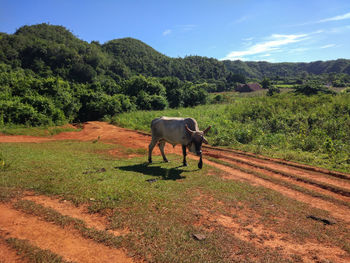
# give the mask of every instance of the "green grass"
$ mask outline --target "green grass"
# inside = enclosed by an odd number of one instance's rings
[[[293,84],[276,84],[273,86],[284,89],[289,89],[289,90],[295,87],[297,85]]]
[[[350,94],[305,96],[286,93],[269,97],[236,97],[226,104],[203,105],[193,108],[170,109],[163,111],[140,111],[121,114],[112,118],[111,122],[124,127],[150,132],[150,123],[153,118],[162,116],[185,117],[192,117],[196,119],[201,130],[212,124],[212,128],[207,136],[211,145],[223,146],[285,159],[345,172],[350,173]]]
[[[66,141],[62,142],[10,144],[6,143],[0,145],[3,155],[12,164],[0,172],[0,187],[2,195],[1,199],[5,202],[20,195],[20,190],[31,190],[41,194],[57,196],[78,204],[87,203],[91,212],[100,212],[109,211],[110,228],[130,229],[130,233],[117,239],[116,245],[126,247],[129,253],[151,262],[239,262],[248,258],[256,258],[265,262],[288,262],[293,260],[273,249],[263,249],[255,246],[249,242],[239,240],[225,228],[212,222],[212,230],[208,229],[205,224],[196,224],[201,217],[201,212],[206,211],[213,216],[220,214],[234,217],[233,211],[239,211],[248,215],[246,219],[242,218],[241,225],[252,224],[251,220],[292,237],[299,242],[307,240],[322,240],[323,243],[345,248],[349,247],[350,234],[345,224],[336,219],[337,224],[324,229],[322,224],[307,219],[308,215],[331,218],[326,212],[315,209],[285,197],[278,193],[264,188],[251,186],[245,183],[221,179],[219,171],[205,164],[202,170],[197,169],[196,161],[189,160],[189,167],[181,167],[182,156],[168,155],[170,163],[163,163],[160,156],[155,156],[153,164],[147,165],[145,156],[129,159],[123,159],[111,156],[106,153],[115,146],[101,143]],[[16,208],[39,216],[43,219],[60,225],[71,224],[80,231],[87,231],[85,236],[91,237],[97,241],[110,245],[108,239],[100,233],[88,231],[81,222],[73,220],[27,201],[16,202]],[[205,240],[199,241],[193,238],[194,233],[200,233],[206,236]]]
[[[10,124],[12,125],[0,126],[0,134],[11,135],[20,135],[37,136],[46,137],[55,135],[60,133],[63,132],[80,131],[81,129],[72,128],[67,126],[57,126],[49,127],[45,126],[33,127],[29,127],[24,125],[20,125]]]

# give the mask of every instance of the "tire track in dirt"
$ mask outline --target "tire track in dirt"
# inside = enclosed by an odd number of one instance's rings
[[[279,172],[279,170],[264,169],[262,166],[258,166],[254,164],[250,163],[246,161],[242,162],[233,158],[226,156],[218,156],[208,152],[208,156],[215,157],[219,160],[223,160],[228,163],[232,164],[234,166],[242,168],[246,171],[251,171],[251,173],[257,172],[261,174],[270,178],[273,178],[282,182],[286,182],[312,191],[321,193],[327,196],[330,196],[334,198],[345,202],[350,204],[350,191],[340,187],[341,185],[337,186],[331,185],[329,179],[326,185],[314,179],[310,181],[307,177],[299,177],[289,173]]]
[[[0,204],[0,212],[2,216],[0,218],[0,232],[4,239],[13,238],[27,240],[32,244],[44,250],[48,250],[58,255],[62,256],[64,260],[84,263],[93,262],[134,262],[132,258],[128,257],[125,251],[121,249],[115,249],[82,237],[78,231],[70,227],[62,228],[58,226],[40,219],[35,216],[14,209],[9,203],[5,204]],[[72,208],[71,204],[60,206],[59,210],[70,211],[68,214],[73,214],[86,220],[96,226],[96,222],[93,222],[96,216],[87,215],[78,209]],[[25,198],[35,200],[39,204],[44,202],[57,205],[58,200],[47,201],[51,198],[41,196],[33,198],[29,197]],[[100,221],[97,225],[101,225]]]
[[[338,219],[342,220],[350,225],[350,216],[349,218],[350,210],[346,207],[337,205],[331,202],[323,200],[319,198],[311,196],[295,190],[290,189],[290,188],[273,183],[257,177],[251,174],[243,172],[239,170],[231,168],[227,166],[219,164],[209,161],[207,161],[208,164],[226,172],[226,173],[223,177],[224,179],[233,180],[237,180],[250,183],[256,186],[262,186],[278,192],[285,196],[310,205],[310,206],[327,211],[333,216]]]
[[[5,240],[2,237],[1,232],[1,228],[0,230],[0,263],[26,263],[27,261],[23,259],[18,255],[17,254],[15,250],[11,248],[7,245]]]
[[[291,167],[298,168],[309,171],[323,174],[346,180],[350,180],[350,174],[348,174],[336,171],[328,170],[324,168],[316,167],[308,165],[285,160],[281,159],[272,158],[264,156],[257,154],[231,149],[214,147],[205,145],[204,148],[205,148],[217,151],[224,152],[232,153],[238,156],[251,157],[257,159],[269,161],[275,163],[280,164]]]
[[[109,225],[108,219],[100,214],[96,213],[88,213],[88,207],[83,205],[79,206],[76,206],[69,201],[50,197],[42,195],[31,194],[23,197],[22,200],[28,200],[45,207],[50,208],[58,212],[64,216],[68,216],[74,218],[79,219],[85,222],[86,226],[90,228],[94,228],[98,230],[106,231],[116,236],[124,235],[129,233],[128,229],[118,230],[113,230],[108,227]]]
[[[271,161],[262,160],[258,158],[254,158],[249,156],[243,157],[241,155],[235,154],[231,152],[220,153],[219,151],[212,150],[209,152],[205,152],[209,155],[218,159],[224,159],[247,165],[286,176],[297,178],[306,183],[313,184],[313,182],[318,183],[320,187],[329,185],[330,186],[334,186],[334,188],[342,188],[345,196],[350,196],[350,181],[346,179],[342,179],[326,174],[319,172],[304,170],[300,168],[292,167]]]

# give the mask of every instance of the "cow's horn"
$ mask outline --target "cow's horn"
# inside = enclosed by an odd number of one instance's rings
[[[211,126],[210,126],[206,128],[203,132],[204,136],[211,128]]]
[[[194,132],[192,130],[188,128],[187,124],[186,123],[185,127],[188,132],[192,134]]]

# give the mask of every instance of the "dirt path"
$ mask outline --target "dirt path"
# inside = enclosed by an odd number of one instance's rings
[[[230,180],[242,180],[257,185],[272,189],[288,197],[329,212],[333,217],[350,224],[350,175],[298,164],[281,160],[272,159],[250,154],[211,147],[203,148],[205,163],[213,166],[226,172],[224,178]],[[64,259],[79,262],[133,262],[122,250],[113,249],[83,238],[77,233],[65,230],[32,216],[28,216],[8,205],[0,205],[0,215],[6,214],[6,217],[0,216],[0,236],[23,238],[42,248],[50,250],[64,257]],[[150,141],[150,135],[114,126],[103,122],[89,122],[84,125],[83,130],[78,132],[66,132],[50,137],[16,136],[0,136],[0,142],[25,142],[38,143],[59,140],[76,140],[87,141],[98,140],[109,143],[122,145],[126,147],[147,149]],[[83,220],[87,225],[100,230],[105,230],[107,224],[104,218],[87,214],[83,207],[77,208],[67,203],[41,196],[27,195],[24,199],[52,208],[64,215],[66,215]],[[215,220],[232,231],[238,229],[233,221],[221,216]],[[167,144],[165,149],[166,153],[182,154],[181,146],[173,147]],[[2,252],[9,248],[0,239],[0,263]],[[116,235],[127,234],[127,230],[111,232]],[[67,239],[74,245],[74,249],[70,248],[67,243]],[[160,154],[158,147],[155,147],[154,154]],[[45,235],[39,234],[43,226]],[[189,155],[193,159],[198,160],[197,156]],[[298,251],[298,246],[290,248]],[[106,254],[106,259],[100,256]],[[34,226],[33,230],[27,226]],[[244,234],[240,237],[244,240]],[[279,245],[283,245],[282,240]],[[328,253],[326,248],[324,253]]]
[[[0,218],[0,234],[3,239],[14,238],[23,240],[27,240],[33,245],[45,250],[49,250],[58,255],[62,256],[64,260],[76,262],[130,262],[134,261],[126,255],[125,251],[119,249],[115,249],[82,237],[76,230],[68,228],[62,228],[56,225],[44,221],[37,217],[18,211],[8,204],[0,204],[1,217]],[[87,219],[89,215],[83,213],[71,205],[67,205],[64,210],[69,211],[81,218]],[[90,222],[94,222],[94,218],[90,218]],[[39,201],[37,197],[35,201]],[[4,259],[8,258],[7,255]]]

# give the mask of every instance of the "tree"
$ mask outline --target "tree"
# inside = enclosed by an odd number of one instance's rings
[[[235,73],[230,72],[226,78],[228,84],[232,86],[236,83],[240,83],[245,84],[246,82],[246,78],[243,74]]]
[[[199,87],[195,85],[191,85],[191,86],[185,88],[184,91],[184,106],[187,107],[191,107],[199,105],[203,105],[206,104],[208,96],[208,94],[204,89]]]
[[[264,78],[261,83],[263,89],[268,89],[271,85],[270,79],[265,77]]]
[[[310,95],[314,95],[320,93],[331,94],[335,94],[335,92],[324,86],[317,83],[309,82],[308,83],[295,87],[295,88],[294,92],[298,94]]]
[[[167,99],[169,103],[169,107],[173,108],[177,108],[183,106],[184,92],[183,88],[182,87],[178,87],[180,88],[173,89],[168,92],[167,93]]]
[[[146,92],[151,95],[156,95],[165,96],[166,94],[166,90],[164,86],[155,78],[147,78],[141,75],[137,76],[133,76],[130,80],[126,81],[125,86],[125,94],[131,96],[137,96],[140,91],[142,91]]]
[[[174,108],[180,107],[183,106],[183,93],[184,93],[183,89],[183,85],[184,85],[182,81],[176,77],[167,77],[159,79],[161,83],[166,89],[166,97],[169,104],[169,107]]]
[[[97,75],[93,67],[87,64],[80,63],[75,63],[70,71],[70,77],[75,80],[82,83],[91,82],[96,75]]]
[[[280,88],[272,85],[270,86],[269,87],[267,92],[267,96],[272,96],[272,95],[280,93]]]
[[[158,95],[152,95],[150,101],[152,111],[153,110],[164,110],[168,105],[168,103],[165,97]]]

